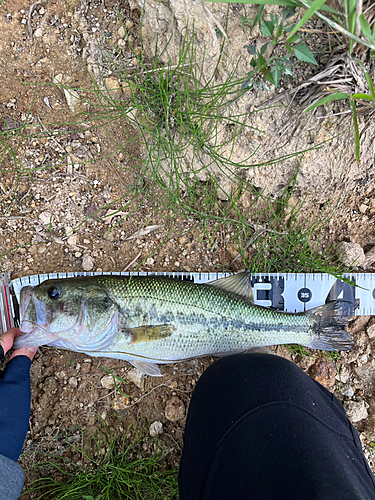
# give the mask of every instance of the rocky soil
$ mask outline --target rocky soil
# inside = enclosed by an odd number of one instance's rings
[[[120,48],[129,67],[137,64],[116,13],[119,8],[135,48],[139,47],[140,11],[125,2],[105,1],[53,0],[38,2],[33,9],[29,0],[5,0],[0,6],[0,111],[3,118],[2,131],[8,130],[6,143],[12,145],[13,156],[1,152],[0,206],[0,263],[2,270],[10,272],[12,278],[37,273],[91,270],[116,271],[133,270],[141,263],[140,271],[220,271],[225,267],[235,272],[244,266],[236,248],[229,243],[233,235],[223,227],[216,233],[213,246],[203,238],[195,221],[176,219],[172,232],[163,214],[154,215],[157,202],[146,202],[130,213],[124,207],[128,201],[129,186],[135,182],[136,173],[127,157],[137,158],[144,153],[133,144],[124,145],[124,155],[118,154],[114,160],[106,156],[114,147],[104,129],[75,122],[73,108],[80,105],[51,83],[56,76],[80,90],[80,97],[87,96],[91,81],[82,61],[86,63],[94,76],[98,56],[96,36],[104,43],[104,36]],[[161,367],[163,379],[142,376],[127,364],[116,360],[91,358],[85,355],[41,347],[32,366],[32,413],[21,464],[26,467],[40,460],[40,453],[50,453],[78,459],[69,443],[81,443],[80,427],[95,432],[101,418],[112,432],[122,433],[133,424],[150,435],[150,439],[143,447],[143,454],[152,453],[155,435],[167,451],[166,467],[178,467],[187,408],[197,380],[213,359],[207,358]],[[277,347],[277,354],[293,359],[299,366],[331,391],[340,399],[360,434],[368,461],[375,473],[374,391],[375,375],[375,320],[370,317],[358,317],[348,325],[355,338],[355,347],[335,362],[323,355],[294,356],[285,348]],[[374,166],[367,157],[363,176],[351,176],[335,197],[335,184],[329,186],[337,209],[324,234],[323,242],[340,241],[356,243],[367,252],[375,245]],[[120,143],[133,131],[124,120],[121,129],[108,129]],[[27,120],[30,127],[22,140],[11,135],[10,129]],[[341,130],[342,121],[329,119],[321,136]],[[107,369],[124,379],[118,391]],[[305,210],[319,214],[320,204],[311,200]],[[103,77],[111,84],[113,76],[108,68],[103,67]],[[353,161],[355,148],[347,136],[347,147]],[[38,470],[27,474],[27,483],[38,476]],[[138,232],[146,227],[154,227],[144,234]],[[134,428],[129,435],[129,440],[135,437]],[[372,263],[367,263],[367,270],[372,271]],[[124,169],[117,169],[116,164],[124,165]],[[260,118],[266,123],[268,114]],[[288,90],[288,81],[281,90]]]

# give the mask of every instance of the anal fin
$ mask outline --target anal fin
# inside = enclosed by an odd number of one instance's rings
[[[160,377],[164,376],[161,373],[159,368],[157,364],[152,363],[144,361],[136,360],[138,361],[131,360],[130,363],[141,372],[147,375],[155,377]]]

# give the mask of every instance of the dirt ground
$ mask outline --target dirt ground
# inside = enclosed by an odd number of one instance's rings
[[[73,133],[53,135],[55,128],[64,131],[62,124],[74,120],[62,90],[49,84],[56,75],[62,74],[66,81],[81,88],[90,88],[90,79],[82,63],[82,55],[89,37],[105,35],[118,45],[120,24],[116,10],[119,3],[112,0],[86,2],[80,11],[78,0],[45,0],[34,6],[30,24],[28,18],[32,0],[5,0],[0,6],[0,112],[12,129],[12,119],[23,123],[26,119],[45,133],[45,137],[25,137],[16,150],[16,156],[23,166],[22,172],[11,162],[5,163],[0,180],[0,265],[13,278],[30,274],[90,270],[115,271],[132,270],[144,260],[140,271],[221,271],[225,265],[233,271],[240,270],[244,263],[239,259],[230,266],[236,251],[226,246],[231,235],[222,230],[217,234],[218,244],[213,248],[205,241],[192,221],[178,219],[171,233],[162,214],[155,216],[155,206],[150,202],[140,205],[135,213],[99,220],[98,216],[111,215],[110,210],[121,210],[127,201],[128,188],[135,180],[136,173],[125,176],[102,154],[111,150],[112,143],[101,128],[89,130],[77,124]],[[178,468],[187,409],[196,381],[214,359],[206,358],[161,367],[163,378],[142,377],[129,365],[118,360],[90,358],[86,355],[41,347],[31,367],[32,412],[21,465],[27,467],[40,460],[41,455],[35,452],[50,453],[77,459],[68,442],[80,444],[79,428],[86,428],[93,432],[98,426],[98,416],[104,420],[111,432],[123,433],[134,421],[140,430],[158,429],[161,446],[168,450],[166,466]],[[275,349],[278,354],[293,360],[304,370],[335,394],[343,404],[362,439],[367,460],[375,473],[375,402],[373,396],[375,376],[375,320],[369,317],[358,317],[349,326],[356,340],[352,352],[342,354],[336,365],[323,356],[293,357],[285,347]],[[373,180],[365,185],[360,184],[344,197],[327,230],[326,241],[355,241],[367,250],[375,245],[373,187]],[[130,9],[127,3],[120,3],[120,11],[137,45],[140,12]],[[112,370],[126,381],[120,388],[130,398],[125,398],[116,388],[106,369]],[[145,226],[161,226],[147,235],[128,239]],[[122,45],[125,59],[134,64],[132,52],[124,41]],[[116,132],[118,141],[125,140],[125,132],[133,133],[125,122],[124,129]],[[125,152],[135,158],[143,153],[132,144]],[[154,443],[151,439],[142,449],[145,454],[152,452]],[[27,472],[26,485],[38,476],[38,472]],[[60,166],[52,169],[47,167],[59,162]],[[158,248],[166,237],[168,241]]]

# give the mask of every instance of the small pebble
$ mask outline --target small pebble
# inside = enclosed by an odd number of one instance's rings
[[[120,26],[120,27],[117,32],[117,33],[120,38],[124,38],[125,36],[125,30],[123,26]]]
[[[103,387],[107,389],[111,389],[115,388],[115,385],[113,377],[111,375],[107,375],[102,378],[100,382],[101,382],[102,387]]]
[[[368,356],[365,354],[362,355],[357,357],[357,364],[358,366],[362,366],[368,362]]]
[[[350,419],[352,423],[358,422],[367,418],[368,416],[367,407],[366,409],[366,404],[364,401],[356,402],[352,401],[348,401],[348,402],[344,404],[348,418]]]
[[[137,369],[134,368],[128,371],[126,375],[126,379],[133,383],[142,390],[144,389],[144,374]]]
[[[167,403],[165,409],[165,416],[167,420],[174,421],[178,421],[184,419],[185,415],[185,406],[181,399],[176,396],[173,396]]]
[[[93,269],[94,265],[94,261],[91,256],[87,255],[84,255],[82,261],[82,267],[84,271],[90,271]]]
[[[372,339],[374,339],[375,337],[375,324],[371,325],[366,328],[367,335]]]
[[[39,214],[39,220],[45,225],[50,224],[52,218],[52,214],[50,212],[46,211]]]
[[[85,363],[85,361],[81,368],[81,372],[82,374],[86,374],[90,373],[91,369],[91,364],[89,363]]]
[[[341,262],[348,266],[353,266],[355,269],[363,265],[365,258],[364,250],[359,244],[351,242],[340,242],[336,248],[336,254]]]
[[[316,361],[311,367],[309,373],[311,377],[322,385],[327,388],[335,386],[335,378],[337,371],[333,363],[321,358]]]
[[[112,408],[117,412],[120,417],[122,413],[125,410],[129,403],[129,398],[119,395],[114,398],[114,399],[111,404],[112,404]],[[122,414],[125,416],[128,413],[126,412]]]
[[[154,421],[150,426],[150,431],[149,431],[151,436],[155,436],[160,435],[163,431],[163,426],[162,422],[158,421]]]
[[[41,243],[39,244],[38,245],[38,253],[40,254],[44,254],[44,253],[47,249],[47,245],[45,243]]]
[[[114,77],[109,77],[105,79],[105,83],[107,92],[113,97],[119,97],[121,94],[121,88],[118,79]]]
[[[73,235],[69,237],[67,241],[68,245],[73,246],[75,246],[77,242],[77,236],[75,235]]]
[[[77,378],[75,377],[70,377],[68,381],[69,385],[75,388],[77,388],[78,384]]]
[[[354,395],[354,391],[352,387],[348,385],[343,385],[340,391],[340,394],[344,396],[352,397]]]

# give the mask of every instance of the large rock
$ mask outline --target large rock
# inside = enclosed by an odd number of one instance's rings
[[[375,123],[369,123],[361,141],[361,162],[358,166],[354,157],[354,144],[351,132],[341,134],[343,130],[351,126],[350,115],[343,124],[343,116],[329,116],[333,110],[333,103],[326,105],[319,120],[301,112],[306,106],[298,106],[298,99],[294,98],[294,105],[286,109],[287,100],[280,100],[273,106],[263,103],[274,95],[274,88],[269,91],[249,92],[231,106],[230,111],[232,115],[243,114],[247,116],[247,126],[258,129],[246,129],[219,151],[224,156],[231,154],[231,161],[250,166],[238,170],[241,176],[268,195],[279,196],[295,174],[299,171],[296,187],[303,195],[308,194],[322,203],[330,197],[342,194],[353,181],[362,181],[373,178],[372,158]],[[132,0],[131,5],[145,6],[143,25],[143,49],[150,55],[155,53],[156,46],[159,53],[168,45],[162,56],[163,63],[176,64],[180,47],[186,33],[191,36],[194,29],[194,47],[198,63],[205,59],[202,82],[209,81],[215,71],[214,85],[224,82],[235,68],[235,77],[245,77],[252,69],[250,62],[252,57],[243,46],[250,43],[249,28],[241,26],[241,17],[255,18],[257,6],[229,6],[228,24],[226,29],[227,5],[189,0],[168,0],[164,2],[144,2],[140,0]],[[231,189],[233,174],[224,174],[219,163],[213,163],[208,154],[203,153],[198,157],[191,146],[186,146],[186,165],[181,167],[182,171],[194,170],[199,181],[204,181],[213,173],[222,188],[220,198],[227,199]],[[225,133],[226,123],[222,120],[222,127],[207,147],[221,143],[229,137]],[[260,36],[257,25],[252,34],[251,43],[256,43],[258,50],[267,40]],[[266,6],[263,12],[277,14],[281,17],[281,9],[277,6]],[[282,161],[277,159],[299,151],[306,151],[304,155]],[[311,77],[324,68],[311,67]],[[182,138],[176,133],[175,142]],[[310,150],[320,144],[322,148]],[[215,69],[220,56],[220,65]],[[222,41],[226,39],[222,52]],[[255,166],[267,162],[272,164]],[[167,172],[170,167],[163,165]],[[263,109],[254,113],[258,107]],[[228,94],[228,99],[234,97]]]

